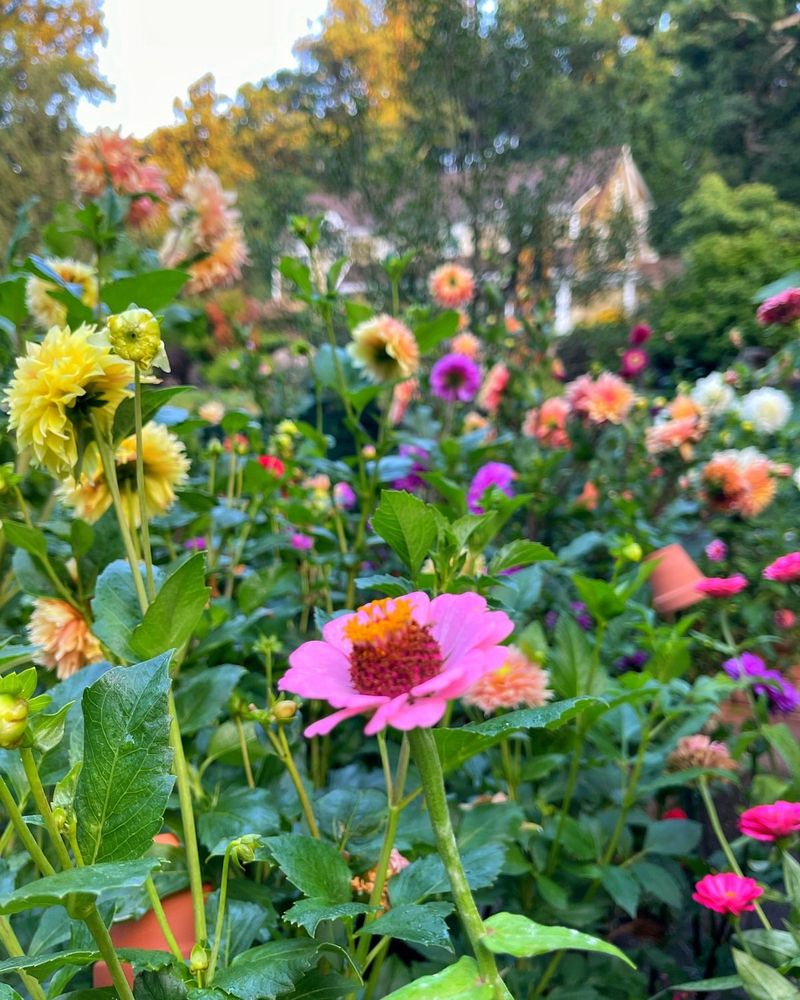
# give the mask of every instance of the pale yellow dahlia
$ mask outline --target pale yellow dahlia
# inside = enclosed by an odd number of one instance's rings
[[[146,506],[149,518],[165,513],[176,499],[175,489],[186,481],[190,465],[181,441],[163,425],[149,421],[142,430],[144,486]],[[89,523],[95,523],[111,506],[112,499],[107,480],[95,452],[91,452],[79,481],[68,480],[62,492],[64,500],[74,508],[78,516]],[[136,482],[136,436],[132,435],[122,441],[116,451],[117,476],[123,508],[128,523],[137,527],[141,525],[140,508]]]
[[[419,349],[416,339],[410,329],[401,322],[386,314],[382,314],[374,317],[358,325],[352,332],[352,340],[348,350],[356,365],[365,369],[378,381],[386,381],[409,377],[415,374],[419,366]]]
[[[32,448],[34,463],[59,477],[70,475],[78,459],[77,436],[82,424],[88,423],[90,414],[95,417],[104,431],[108,430],[117,406],[130,392],[128,387],[133,378],[133,364],[114,354],[95,328],[84,325],[76,330],[53,327],[40,344],[28,342],[26,355],[18,358],[14,375],[6,394],[10,428],[16,431],[18,448]]]
[[[65,601],[53,598],[37,598],[34,603],[34,609],[27,627],[30,641],[41,649],[33,657],[34,662],[56,672],[59,679],[69,677],[87,664],[101,660],[103,655],[98,640],[92,633],[88,624],[79,611]]]
[[[109,342],[116,354],[125,359],[134,362],[141,371],[148,371],[152,365],[166,371],[170,370],[169,363],[162,340],[159,322],[149,310],[133,307],[123,312],[109,317],[107,322]]]
[[[26,305],[34,321],[40,328],[47,330],[53,326],[64,326],[67,316],[67,307],[49,294],[60,290],[57,284],[32,274],[27,280],[26,287]],[[67,283],[80,287],[78,297],[88,308],[94,308],[98,301],[98,285],[96,273],[92,267],[71,259],[47,259],[45,264]]]

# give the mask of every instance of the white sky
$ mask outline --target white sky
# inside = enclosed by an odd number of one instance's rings
[[[308,34],[312,23],[325,11],[327,0],[105,0],[103,7],[108,38],[106,46],[97,47],[101,72],[116,89],[116,100],[95,106],[84,100],[78,110],[78,123],[89,132],[102,124],[142,137],[160,125],[173,123],[173,99],[186,97],[189,85],[209,71],[215,75],[218,92],[232,97],[241,83],[258,81],[282,68],[295,65],[291,50],[298,37]]]

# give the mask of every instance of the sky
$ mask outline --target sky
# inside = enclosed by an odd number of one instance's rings
[[[122,127],[123,133],[144,137],[156,127],[174,122],[173,99],[186,97],[189,85],[209,71],[215,75],[218,93],[232,96],[242,83],[258,81],[278,70],[294,65],[292,48],[296,40],[307,33],[326,8],[326,0],[105,0],[103,6],[108,37],[106,45],[97,48],[101,72],[116,89],[116,100],[95,105],[83,100],[78,110],[78,123],[88,132],[100,126]]]

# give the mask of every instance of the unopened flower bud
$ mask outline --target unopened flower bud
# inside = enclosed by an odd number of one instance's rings
[[[635,542],[630,542],[623,547],[621,554],[622,556],[632,562],[637,562],[641,561],[643,553],[640,545]]]
[[[218,438],[213,438],[208,445],[208,451],[210,455],[219,455],[223,453],[224,449],[222,442]]]
[[[190,956],[190,973],[195,976],[198,972],[202,972],[208,969],[209,963],[209,956],[207,950],[199,943],[193,946]]]
[[[21,478],[16,472],[12,463],[5,463],[0,466],[0,494],[4,493],[19,482]]]
[[[62,832],[67,828],[68,822],[68,818],[66,810],[62,807],[57,806],[52,809],[52,815],[57,829]]]
[[[109,339],[113,350],[121,357],[135,363],[140,370],[147,370],[154,364],[168,372],[169,366],[161,337],[160,326],[155,316],[148,309],[132,308],[108,318]]]
[[[259,843],[259,838],[254,835],[245,835],[231,843],[229,850],[232,860],[240,867],[251,862],[255,859],[255,850]]]
[[[288,700],[284,700],[276,703],[272,708],[272,712],[276,720],[280,722],[287,722],[292,720],[296,714],[297,710],[297,705],[294,701]]]
[[[8,693],[0,693],[0,749],[15,749],[21,742],[26,728],[28,717],[28,702],[24,698]]]

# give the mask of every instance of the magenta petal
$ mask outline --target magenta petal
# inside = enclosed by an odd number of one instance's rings
[[[352,648],[352,644],[344,634],[344,630],[349,623],[355,617],[355,613],[341,615],[329,621],[323,626],[322,633],[324,640],[348,657]]]
[[[389,722],[394,713],[400,710],[407,701],[409,696],[406,694],[401,694],[381,705],[367,724],[364,731],[366,735],[371,736],[384,729]]]
[[[446,710],[447,700],[442,698],[427,698],[409,702],[394,711],[388,721],[389,725],[396,729],[405,731],[417,728],[430,728],[440,721]]]
[[[468,593],[459,595],[445,594],[438,597],[431,603],[430,614],[433,635],[439,644],[445,661],[458,658],[476,647],[499,643],[513,631],[513,624],[504,612],[488,612],[485,599],[477,594]]]
[[[338,708],[353,703],[353,699],[360,697],[353,687],[350,677],[350,667],[348,659],[340,652],[326,642],[312,641],[305,643],[292,653],[289,658],[290,668],[278,683],[279,690],[292,692],[306,698],[327,700]]]
[[[334,713],[308,726],[304,731],[304,736],[308,738],[321,735],[326,735],[339,723],[345,720],[361,713],[363,709],[359,707],[348,707]]]

